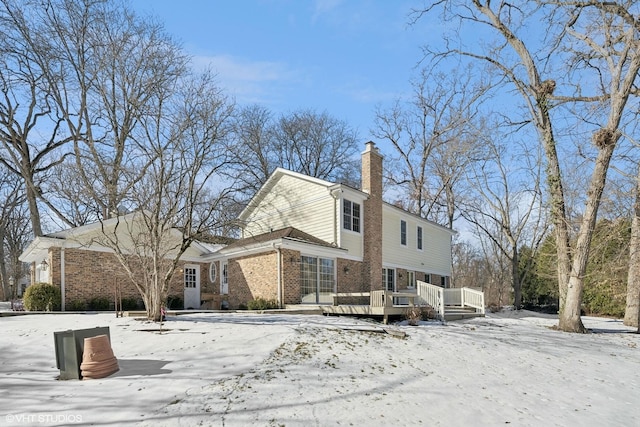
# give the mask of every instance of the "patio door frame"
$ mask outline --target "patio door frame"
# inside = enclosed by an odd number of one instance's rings
[[[326,294],[332,294],[336,292],[337,285],[336,268],[337,261],[333,258],[328,258],[314,255],[302,254],[300,266],[300,293],[301,303],[306,304],[331,304],[333,300],[333,296],[327,298]],[[322,261],[331,261],[331,291],[329,292],[322,286],[327,282],[326,278],[328,277],[326,271],[323,271],[323,267],[327,267]],[[313,286],[315,295],[314,301],[305,301],[303,296],[311,296],[312,292],[303,293],[305,288],[309,288],[309,285]],[[315,260],[314,266],[316,271],[304,271],[305,265],[313,265],[304,261],[307,260]],[[308,280],[314,282],[306,284],[304,282]],[[314,275],[308,273],[316,273]]]

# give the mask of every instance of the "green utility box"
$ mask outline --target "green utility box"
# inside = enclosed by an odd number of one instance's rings
[[[109,327],[95,327],[95,328],[54,332],[54,337],[57,368],[60,370],[59,380],[82,379],[80,366],[82,362],[84,346],[84,339],[100,335],[106,335],[110,338],[110,334]]]

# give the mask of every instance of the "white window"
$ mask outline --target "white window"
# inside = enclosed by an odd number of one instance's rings
[[[431,279],[431,274],[427,273],[425,273],[425,282],[429,284],[432,284]]]
[[[189,267],[185,267],[184,270],[184,280],[185,288],[196,288],[197,286],[197,272],[196,268]]]
[[[418,250],[422,250],[423,248],[423,231],[422,227],[418,226],[417,229],[417,248]]]
[[[415,272],[413,271],[407,271],[407,282],[406,284],[407,288],[415,288],[415,282],[416,284],[415,277]]]
[[[406,246],[407,244],[407,225],[406,221],[402,220],[401,219],[400,236],[401,245]]]
[[[228,265],[226,262],[222,264],[221,273],[220,293],[223,294],[227,294],[229,293],[228,288]]]
[[[383,273],[383,288],[388,291],[395,292],[395,269],[389,268],[383,268],[382,275]]]
[[[344,199],[343,202],[343,228],[349,230],[360,233],[360,204]]]

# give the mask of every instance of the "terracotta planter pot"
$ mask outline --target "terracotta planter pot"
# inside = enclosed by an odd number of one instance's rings
[[[80,368],[83,379],[97,379],[106,377],[118,371],[119,367],[110,345],[109,339],[107,335],[99,335],[94,337],[84,338],[84,345],[83,360]]]

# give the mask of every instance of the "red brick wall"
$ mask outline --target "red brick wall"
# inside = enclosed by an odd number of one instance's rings
[[[282,273],[283,295],[283,304],[300,304],[301,300],[300,279],[300,271],[301,253],[297,251],[282,249]]]
[[[278,277],[277,251],[274,251],[232,259],[228,261],[229,281],[229,294],[227,299],[230,309],[237,309],[242,306],[246,306],[248,302],[259,297],[277,301],[278,293],[277,287]],[[298,250],[281,249],[281,258],[282,305],[301,304],[300,285],[300,267],[301,255]],[[337,259],[336,263],[338,292],[369,292],[369,283],[363,279],[363,263],[351,260]]]
[[[228,262],[228,272],[229,294],[227,298],[230,309],[236,309],[247,304],[251,300],[258,298],[263,298],[269,300],[277,300],[277,263],[276,250],[270,252],[231,259]]]
[[[105,297],[113,302],[115,298],[115,288],[116,284],[120,285],[122,297],[142,298],[137,289],[125,273],[124,269],[114,255],[110,253],[79,249],[66,248],[64,252],[65,268],[65,304],[68,308],[73,301],[87,301],[95,297]],[[186,264],[193,264],[200,265],[200,276],[201,292],[219,293],[219,289],[209,282],[209,264],[181,261],[178,268],[173,277],[169,288],[168,295],[175,295],[184,296],[184,283],[182,267]],[[50,283],[61,286],[61,248],[50,248],[49,253]]]

